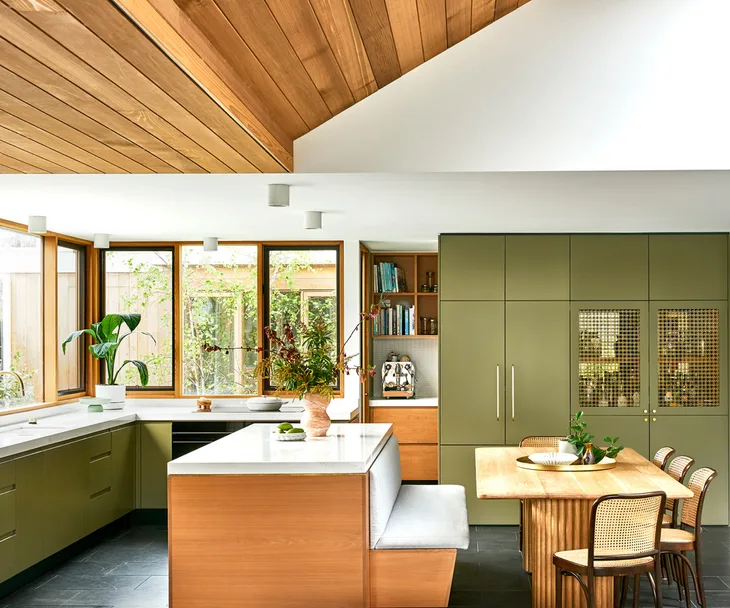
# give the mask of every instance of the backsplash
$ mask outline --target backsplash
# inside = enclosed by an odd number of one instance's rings
[[[416,397],[438,397],[438,340],[432,339],[397,339],[378,338],[373,341],[373,363],[377,369],[374,384],[373,398],[377,399],[382,397],[382,378],[381,371],[382,363],[386,361],[388,355],[392,350],[400,355],[408,355],[415,365],[416,369]]]

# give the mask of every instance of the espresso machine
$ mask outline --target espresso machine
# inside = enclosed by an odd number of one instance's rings
[[[383,398],[411,398],[415,396],[415,382],[416,380],[414,363],[406,356],[399,357],[391,352],[387,361],[382,364],[381,372],[382,374],[382,394]]]

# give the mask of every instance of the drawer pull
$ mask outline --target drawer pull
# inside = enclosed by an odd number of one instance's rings
[[[1,488],[0,489],[0,496],[13,492],[16,488],[16,484],[11,484],[11,485]]]
[[[90,463],[93,463],[102,460],[111,456],[111,452],[109,451],[92,457],[91,456]]]
[[[16,536],[16,532],[15,528],[14,530],[0,536],[0,543],[10,539]]]
[[[111,487],[107,487],[93,494],[91,494],[90,499],[93,500],[105,494],[110,493],[112,489]]]

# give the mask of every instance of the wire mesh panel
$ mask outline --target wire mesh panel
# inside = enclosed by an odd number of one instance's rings
[[[579,341],[579,408],[604,407],[640,407],[640,325],[641,313],[640,309],[580,309],[578,319]]]
[[[658,387],[659,407],[720,407],[720,354],[719,350],[720,310],[709,308],[696,309],[659,309],[657,321]]]

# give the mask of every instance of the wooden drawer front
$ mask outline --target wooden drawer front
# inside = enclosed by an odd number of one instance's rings
[[[438,408],[434,407],[379,407],[371,409],[371,418],[373,423],[393,423],[393,434],[397,437],[400,444],[438,444]]]
[[[89,456],[90,461],[96,460],[105,455],[110,454],[111,450],[111,435],[109,431],[92,437],[85,440],[88,444]]]
[[[400,445],[400,453],[402,476],[403,480],[421,481],[438,479],[438,445]]]

